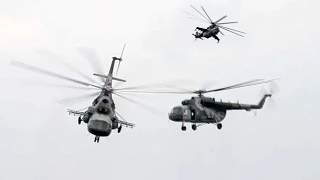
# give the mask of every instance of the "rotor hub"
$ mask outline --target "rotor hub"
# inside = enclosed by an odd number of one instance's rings
[[[105,86],[103,89],[104,93],[112,93],[114,89],[113,88],[109,86]]]
[[[198,96],[202,96],[202,94],[203,94],[207,91],[202,90],[198,90],[193,93],[200,95]]]

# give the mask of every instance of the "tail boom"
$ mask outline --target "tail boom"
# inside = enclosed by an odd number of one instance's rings
[[[207,104],[206,106],[214,107],[217,108],[227,110],[243,110],[250,111],[254,109],[262,109],[265,103],[266,99],[266,98],[271,97],[271,94],[265,94],[258,103],[259,104],[242,104],[238,103],[222,102],[217,102],[217,101],[209,103],[205,103]]]

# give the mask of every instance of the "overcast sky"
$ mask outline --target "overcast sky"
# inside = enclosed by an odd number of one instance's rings
[[[170,180],[183,179],[187,180],[202,179],[241,179],[245,180],[268,179],[312,180],[320,178],[320,135],[319,130],[320,84],[319,57],[320,27],[318,23],[320,2],[316,0],[295,1],[291,0],[248,0],[182,1],[176,0],[148,1],[144,0],[126,1],[86,1],[58,0],[47,2],[36,0],[3,0],[0,4],[0,46],[2,95],[1,100],[2,114],[0,124],[1,139],[0,158],[0,180],[9,180],[104,179],[162,179]],[[57,104],[58,99],[83,95],[90,93],[86,91],[55,87],[51,84],[74,84],[11,67],[8,62],[12,59],[18,60],[81,80],[86,80],[63,65],[63,61],[89,76],[95,72],[85,58],[77,51],[76,46],[88,47],[95,50],[102,64],[103,69],[107,74],[112,56],[120,56],[123,44],[127,43],[123,58],[117,77],[126,79],[128,83],[121,83],[120,87],[166,82],[194,89],[219,87],[257,78],[269,78],[282,77],[277,83],[281,90],[273,97],[275,105],[267,101],[264,108],[258,111],[257,118],[252,112],[240,111],[229,111],[220,131],[213,125],[200,126],[196,132],[191,129],[191,124],[187,124],[187,131],[181,132],[181,123],[169,122],[167,113],[173,108],[192,95],[125,95],[128,97],[150,105],[158,111],[155,115],[138,106],[117,97],[114,98],[118,112],[128,121],[137,124],[134,129],[123,128],[120,134],[115,131],[107,138],[101,138],[99,144],[94,143],[94,135],[88,135],[85,124],[77,125],[77,116],[69,116],[67,112],[68,107],[77,110],[90,105],[93,99],[87,99],[71,104]],[[210,24],[191,20],[183,11],[198,15],[190,6],[190,3],[199,9],[202,4],[213,21],[227,14],[225,21],[238,21],[238,24],[231,24],[227,26],[247,33],[245,38],[223,31],[226,36],[219,35],[221,40],[219,44],[213,39],[197,40],[191,35],[197,26],[206,27]],[[221,92],[207,95],[227,101],[239,101],[243,103],[257,103],[261,96],[262,87],[268,90],[268,85]],[[50,55],[50,51],[57,56]]]

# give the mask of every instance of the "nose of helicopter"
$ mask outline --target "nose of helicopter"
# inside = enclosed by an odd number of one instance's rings
[[[91,118],[93,119],[89,121],[88,126],[88,131],[92,134],[96,135],[97,136],[106,136],[110,135],[110,134],[112,130],[111,119],[110,122],[106,119],[95,119]],[[103,118],[108,118],[106,117],[105,117]]]
[[[180,107],[174,107],[170,113],[168,115],[170,120],[175,121],[181,121],[183,118],[183,109]]]

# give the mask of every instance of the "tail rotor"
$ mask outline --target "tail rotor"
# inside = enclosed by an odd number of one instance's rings
[[[195,42],[197,39],[197,38],[195,34],[191,34],[195,37]]]
[[[260,96],[265,96],[263,95],[270,94],[271,96],[269,98],[269,102],[267,103],[267,107],[273,109],[277,108],[276,107],[276,103],[273,98],[274,94],[276,94],[279,90],[279,86],[273,81],[271,82],[270,82],[268,87],[266,91],[266,89],[262,87],[261,91],[260,92]],[[252,112],[253,112],[256,117],[257,115],[257,110],[252,110]]]
[[[265,95],[263,94],[271,94],[270,101],[269,100],[270,104],[270,107],[275,108],[276,108],[276,104],[273,98],[274,95],[278,93],[279,89],[279,87],[275,82],[271,82],[270,81],[269,86],[267,90],[263,88],[262,87],[261,94]]]

